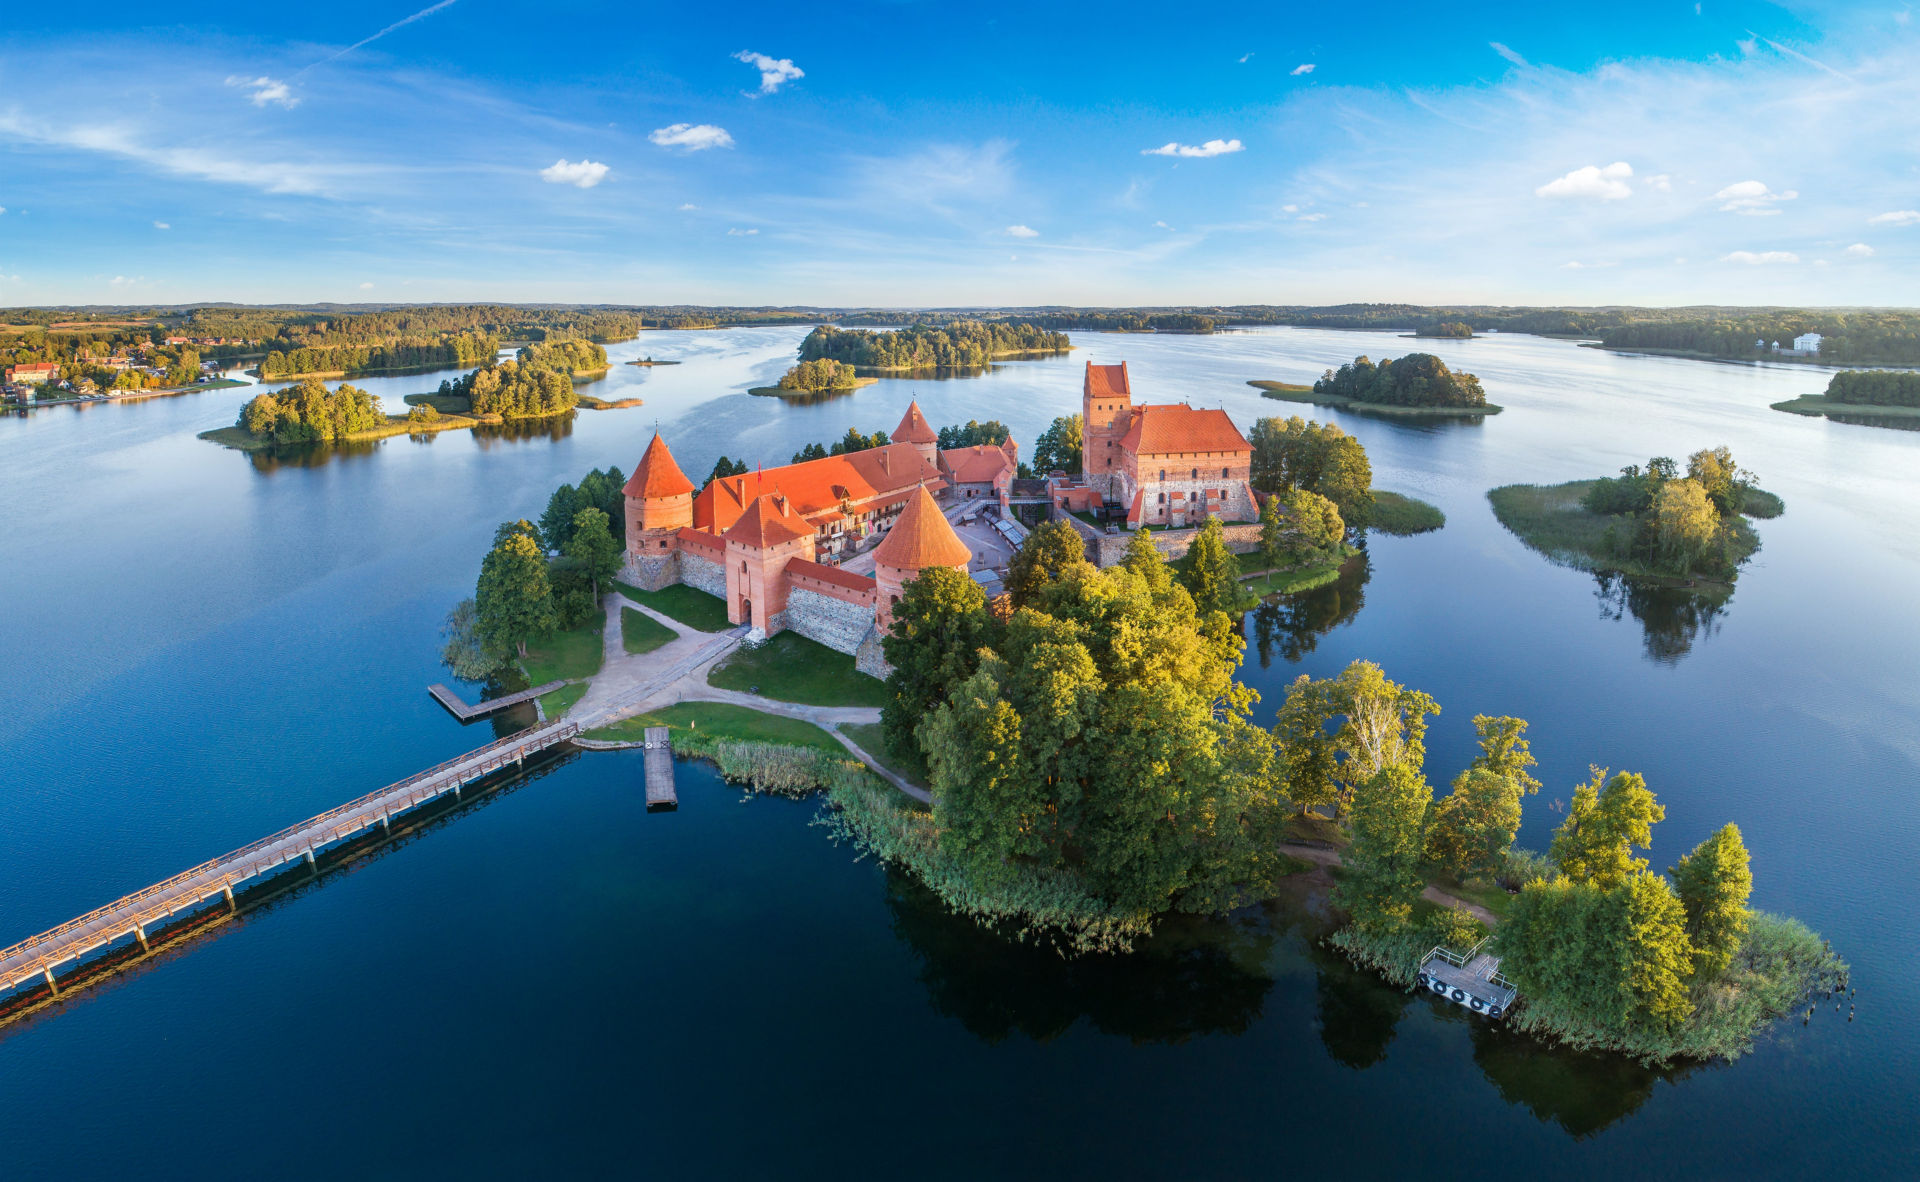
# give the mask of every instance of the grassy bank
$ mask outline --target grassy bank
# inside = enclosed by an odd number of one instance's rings
[[[1682,579],[1635,558],[1614,554],[1612,545],[1634,526],[1630,520],[1591,513],[1580,503],[1596,481],[1586,480],[1554,485],[1510,485],[1490,490],[1488,496],[1498,521],[1527,545],[1559,564],[1584,570],[1617,572],[1635,578],[1664,580],[1709,588],[1728,586],[1725,582],[1703,576]],[[1724,524],[1731,533],[1728,558],[1736,568],[1759,548],[1758,536],[1742,516]],[[1756,491],[1757,516],[1776,516],[1784,507],[1777,496]]]
[[[526,657],[519,662],[528,676],[530,686],[557,680],[569,680],[591,677],[600,670],[604,655],[603,633],[605,624],[605,609],[595,609],[586,623],[579,628],[554,634],[546,639],[528,643]]]
[[[887,701],[884,683],[854,669],[854,658],[792,632],[784,630],[755,648],[740,648],[709,674],[708,683],[718,688],[747,692],[782,701],[821,706],[880,707]]]
[[[891,758],[887,750],[883,726],[878,723],[841,724],[838,729],[885,768],[918,788],[928,789],[929,785],[916,776],[908,773]]]
[[[1363,402],[1339,396],[1314,393],[1312,386],[1264,380],[1251,380],[1246,384],[1262,390],[1264,396],[1272,399],[1330,407],[1355,413],[1393,417],[1478,417],[1501,413],[1504,407],[1490,403],[1477,407],[1421,407]]]
[[[1823,394],[1807,394],[1791,400],[1771,404],[1771,409],[1811,417],[1825,417],[1855,425],[1890,426],[1906,429],[1920,428],[1920,407],[1893,405],[1850,403],[1835,401]]]
[[[621,610],[622,640],[624,651],[630,654],[639,654],[652,651],[674,640],[678,636],[674,631],[638,610],[623,606]]]
[[[484,422],[499,421],[498,416],[443,415],[438,420],[422,423],[411,422],[405,415],[390,415],[384,427],[353,433],[333,442],[367,442],[404,434],[429,434],[443,431],[470,429]],[[237,425],[200,432],[197,437],[232,449],[250,452],[308,446],[304,443],[281,444],[269,437],[256,436]]]
[[[1446,521],[1444,513],[1435,506],[1403,494],[1373,489],[1374,511],[1369,528],[1395,536],[1408,536],[1441,529]]]
[[[671,730],[674,746],[683,754],[698,754],[720,742],[746,742],[799,747],[845,754],[845,748],[826,731],[812,723],[729,703],[692,701],[678,703],[592,730],[586,737],[611,741],[642,742],[647,727],[666,726]]]
[[[696,630],[708,632],[722,631],[729,627],[725,602],[720,598],[684,584],[674,584],[657,591],[645,591],[624,582],[616,581],[615,585],[630,599]]]
[[[1340,559],[1298,568],[1267,571],[1243,577],[1243,585],[1260,597],[1277,594],[1294,594],[1332,583],[1338,579],[1342,567],[1358,550],[1345,546],[1345,553]],[[1242,562],[1257,561],[1257,555],[1242,556]]]
[[[563,715],[584,696],[589,687],[585,681],[567,685],[540,697],[539,701],[544,716],[548,719],[558,718]]]
[[[807,398],[816,396],[844,394],[878,382],[879,378],[871,376],[856,376],[851,383],[832,386],[804,389],[792,389],[775,386],[752,387],[747,391],[750,395],[793,398]]]

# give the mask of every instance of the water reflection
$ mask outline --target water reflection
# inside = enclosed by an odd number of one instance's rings
[[[1543,1122],[1553,1122],[1576,1140],[1588,1137],[1621,1121],[1642,1106],[1660,1081],[1674,1082],[1704,1066],[1696,1063],[1655,1070],[1623,1056],[1553,1049],[1499,1024],[1477,1020],[1453,1004],[1434,998],[1429,1003],[1470,1027],[1475,1064],[1510,1105],[1522,1106]]]
[[[557,441],[571,436],[578,411],[550,418],[479,424],[469,429],[419,432],[413,431],[372,440],[353,440],[341,442],[318,441],[292,444],[246,453],[255,470],[268,473],[281,469],[315,468],[337,460],[359,459],[374,455],[386,442],[403,440],[418,446],[433,445],[444,435],[469,435],[484,452],[500,444],[542,440]]]
[[[1317,969],[1316,984],[1317,1022],[1323,1046],[1333,1060],[1355,1070],[1363,1070],[1384,1060],[1398,1024],[1414,997],[1407,990],[1393,987],[1377,974],[1357,968],[1340,953],[1315,939],[1309,943],[1309,956]]]
[[[1270,598],[1250,612],[1253,645],[1261,668],[1271,667],[1276,648],[1285,662],[1297,662],[1316,648],[1320,638],[1353,618],[1364,604],[1364,588],[1371,576],[1370,558],[1363,554],[1344,565],[1336,582],[1304,592]]]
[[[1611,572],[1596,573],[1596,597],[1602,619],[1619,620],[1631,615],[1644,628],[1646,656],[1658,664],[1673,665],[1690,652],[1696,639],[1717,634],[1732,592],[1711,593],[1635,581]]]
[[[1273,981],[1266,969],[1276,936],[1262,915],[1211,920],[1175,916],[1133,954],[1065,958],[1052,948],[1005,939],[956,914],[909,875],[888,869],[887,898],[894,933],[913,948],[922,962],[920,976],[934,1008],[988,1043],[997,1043],[1016,1033],[1043,1042],[1067,1031],[1084,1018],[1100,1031],[1137,1042],[1178,1043],[1197,1035],[1245,1033],[1259,1016]]]

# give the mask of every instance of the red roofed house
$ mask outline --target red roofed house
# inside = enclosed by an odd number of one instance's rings
[[[59,376],[59,367],[57,363],[49,362],[25,363],[6,368],[5,379],[8,383],[19,384],[42,384]]]
[[[697,493],[656,433],[624,489],[628,524],[625,578],[648,590],[681,582],[725,599],[729,620],[764,636],[791,629],[838,650],[855,654],[860,669],[882,675],[878,638],[887,621],[886,609],[906,583],[931,564],[965,568],[972,555],[934,504],[931,493],[945,485],[932,461],[938,437],[913,438],[925,421],[913,405],[901,425],[908,439],[873,449],[713,480]],[[875,553],[877,578],[850,573],[823,561],[857,548],[857,539],[887,531]]]
[[[987,444],[941,450],[939,454],[939,469],[942,477],[955,496],[963,500],[985,497],[1003,497],[1009,490],[1018,469],[1017,445],[1011,438],[999,445]]]
[[[1258,509],[1249,483],[1252,447],[1223,409],[1197,409],[1185,404],[1133,404],[1126,366],[1088,364],[1083,386],[1083,475],[1090,488],[1125,506],[1130,529],[1146,525],[1180,528],[1200,525],[1210,515],[1230,521],[1257,521]]]

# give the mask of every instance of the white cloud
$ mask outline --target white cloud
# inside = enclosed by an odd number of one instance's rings
[[[266,76],[251,78],[236,75],[225,78],[225,85],[243,87],[250,91],[248,98],[257,107],[275,104],[290,109],[299,103],[299,98],[293,94],[288,84]]]
[[[1920,211],[1912,210],[1897,210],[1876,215],[1868,219],[1868,224],[1873,225],[1908,226],[1920,224]]]
[[[784,83],[804,77],[804,72],[789,59],[777,59],[755,52],[742,50],[733,55],[734,59],[752,66],[761,73],[761,87],[757,93],[762,95],[775,93]]]
[[[1250,51],[1239,58],[1238,61],[1241,65],[1247,63],[1256,54]]]
[[[1750,180],[1735,183],[1722,189],[1714,195],[1714,199],[1726,202],[1719,208],[1724,212],[1730,212],[1750,216],[1778,215],[1782,211],[1775,207],[1777,202],[1796,199],[1799,194],[1791,189],[1783,193],[1775,193],[1762,181]]]
[[[1317,222],[1323,220],[1328,216],[1325,213],[1315,212],[1300,215],[1297,220],[1303,222]]]
[[[1173,228],[1168,223],[1163,220],[1155,220],[1154,226],[1166,230],[1172,230]]]
[[[691,203],[683,203],[677,209],[682,212],[695,211],[701,209],[698,205]]]
[[[1798,254],[1787,251],[1772,251],[1756,252],[1740,250],[1722,256],[1721,261],[1751,265],[1778,264],[1791,264],[1800,262]]]
[[[1023,224],[1008,225],[1005,230],[1006,234],[1013,237],[1027,239],[1039,237],[1039,232]]]
[[[1170,142],[1158,148],[1142,150],[1141,154],[1150,155],[1196,158],[1208,158],[1244,150],[1244,146],[1238,138],[1229,140],[1214,139],[1197,146]]]
[[[756,228],[743,229],[730,227],[726,232],[728,236],[750,236],[757,235],[760,231]]]
[[[538,172],[540,176],[546,183],[571,185],[583,189],[591,188],[602,182],[609,172],[609,165],[584,159],[573,163],[563,158]]]
[[[1302,76],[1311,74],[1316,68],[1314,63],[1302,63],[1289,72],[1291,76]]]
[[[689,152],[721,147],[730,148],[735,145],[732,138],[723,128],[713,125],[680,123],[654,130],[648,137],[652,143],[665,147],[683,147]]]
[[[0,205],[0,215],[4,215],[6,212],[6,207]]]
[[[145,277],[135,278],[127,277],[123,275],[116,275],[109,281],[111,286],[121,287],[134,285],[143,281]]]
[[[202,147],[169,147],[157,142],[161,136],[121,125],[103,124],[57,127],[29,120],[13,110],[0,110],[0,137],[11,137],[31,143],[96,152],[138,162],[167,172],[220,182],[242,184],[275,194],[330,195],[336,181],[372,171],[354,166],[318,164],[241,155],[229,156]]]
[[[1513,64],[1524,67],[1530,67],[1530,63],[1521,55],[1507,46],[1499,42],[1489,42],[1490,46],[1499,56]]]
[[[1874,248],[1864,243],[1856,243],[1847,247],[1844,252],[1847,256],[1857,258],[1865,258],[1872,257],[1875,253]]]
[[[1281,212],[1292,214],[1299,212],[1299,205],[1292,203],[1281,206]]]
[[[152,224],[156,229],[163,230],[171,230],[170,224],[164,221],[156,220]]]
[[[1626,181],[1634,175],[1631,166],[1625,162],[1616,162],[1603,167],[1591,165],[1576,169],[1534,189],[1536,196],[1547,198],[1591,198],[1603,200],[1618,200],[1630,197],[1632,192]]]
[[[358,286],[360,290],[371,290],[375,285],[369,281],[363,281]]]
[[[1642,182],[1646,187],[1662,192],[1671,192],[1671,177],[1667,174],[1658,174],[1644,178]]]

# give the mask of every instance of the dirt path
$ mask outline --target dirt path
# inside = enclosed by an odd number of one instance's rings
[[[1429,884],[1422,893],[1422,897],[1441,906],[1459,907],[1490,928],[1497,926],[1499,918],[1486,908]],[[1290,856],[1313,863],[1318,867],[1327,868],[1343,864],[1338,851],[1324,847],[1283,843],[1282,850]]]

